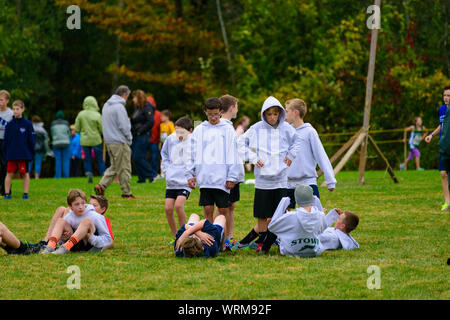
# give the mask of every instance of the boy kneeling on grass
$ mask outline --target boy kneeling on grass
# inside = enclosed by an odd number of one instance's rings
[[[201,220],[197,214],[191,214],[187,224],[181,226],[176,235],[175,250],[175,255],[178,257],[216,257],[219,251],[223,246],[224,237],[223,236],[226,219],[224,215],[220,215],[216,217],[213,224],[212,224],[206,219]]]
[[[113,237],[110,224],[102,214],[98,213],[92,204],[86,204],[86,196],[83,191],[77,189],[73,189],[68,192],[67,200],[70,210],[68,214],[63,217],[57,219],[52,231],[47,244],[40,253],[44,254],[51,253],[60,254],[64,254],[70,251],[84,251],[97,252],[112,247],[113,243]],[[58,241],[63,235],[71,237],[66,242],[57,249],[56,248]],[[101,205],[97,198],[91,196],[91,203],[93,198]]]
[[[283,255],[305,257],[314,257],[320,255],[323,251],[333,249],[348,249],[359,248],[358,244],[349,234],[357,225],[359,221],[358,217],[354,214],[348,211],[343,212],[339,209],[333,209],[325,216],[320,204],[314,205],[319,199],[313,196],[313,190],[310,186],[304,185],[298,185],[295,190],[295,200],[299,207],[297,210],[288,212],[286,210],[290,203],[290,197],[284,197],[279,204],[268,227],[270,231],[277,235],[280,241],[280,253]],[[337,220],[335,228],[329,227]]]

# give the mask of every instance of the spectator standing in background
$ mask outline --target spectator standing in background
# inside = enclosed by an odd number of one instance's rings
[[[56,114],[56,119],[51,124],[50,132],[51,132],[53,150],[55,157],[55,178],[62,178],[60,177],[68,178],[70,175],[70,160],[71,156],[70,145],[70,130],[69,123],[65,119],[64,111],[60,110]]]

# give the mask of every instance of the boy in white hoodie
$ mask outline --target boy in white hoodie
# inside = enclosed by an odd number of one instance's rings
[[[317,177],[316,168],[317,164],[324,173],[325,181],[329,191],[335,190],[336,181],[332,166],[324,149],[317,132],[309,123],[304,123],[304,118],[307,112],[307,107],[305,102],[300,99],[291,99],[286,101],[286,121],[294,127],[298,134],[301,140],[300,149],[292,164],[288,169],[288,196],[292,199],[289,208],[294,209],[295,205],[294,193],[295,187],[301,184],[308,185],[313,189],[314,195],[320,198],[319,191],[317,185]]]
[[[221,113],[221,101],[217,98],[213,97],[206,100],[204,106],[204,110],[208,120],[203,122],[195,128],[191,136],[191,161],[188,166],[186,176],[190,188],[194,189],[196,184],[200,187],[200,195],[199,206],[204,206],[204,218],[213,224],[214,204],[218,207],[220,214],[228,218],[230,203],[229,197],[230,191],[239,180],[240,166],[238,159],[237,146],[237,139],[233,128],[229,125],[220,121]]]
[[[278,100],[270,95],[265,101],[262,107],[261,114],[261,120],[250,127],[246,133],[239,138],[240,154],[241,158],[255,165],[254,173],[255,175],[255,191],[253,213],[255,218],[257,218],[257,226],[251,230],[249,234],[236,244],[236,248],[244,248],[259,236],[257,251],[261,250],[263,242],[272,244],[276,239],[275,235],[267,231],[267,226],[278,204],[282,198],[286,196],[287,180],[287,170],[298,153],[300,146],[300,140],[294,128],[285,121],[286,115],[286,111]]]
[[[245,171],[243,163],[241,163],[240,168],[239,180],[235,185],[230,191],[230,199],[229,216],[227,220],[227,233],[225,236],[225,245],[229,248],[231,247],[233,239],[234,219],[234,211],[236,202],[240,200],[240,188],[239,186],[241,182],[244,182],[245,178]],[[236,118],[238,110],[238,99],[230,95],[227,94],[220,97],[221,105],[221,111],[222,113],[221,122],[228,124],[234,129],[233,124],[231,120]],[[218,210],[216,210],[216,215],[218,214]]]
[[[178,229],[174,218],[173,211],[175,207],[180,227],[186,223],[186,215],[184,209],[185,202],[189,197],[191,190],[185,176],[187,164],[189,163],[189,137],[193,130],[192,120],[187,117],[180,117],[175,123],[175,132],[166,138],[161,151],[161,167],[165,177],[166,183],[165,208],[166,217],[173,236],[175,237]]]
[[[305,257],[314,257],[319,255],[324,251],[328,249],[350,249],[360,247],[348,233],[357,227],[358,221],[357,216],[349,212],[342,213],[341,209],[333,209],[325,216],[318,198],[313,195],[313,191],[311,187],[306,185],[298,185],[295,190],[295,199],[299,207],[295,211],[285,212],[290,203],[290,198],[286,197],[281,200],[268,227],[270,231],[274,233],[279,237],[280,243],[280,253],[283,255]],[[335,228],[328,228],[339,218]],[[267,255],[268,251],[261,251]]]

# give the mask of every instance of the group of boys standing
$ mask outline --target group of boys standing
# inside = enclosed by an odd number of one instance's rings
[[[287,207],[294,209],[296,204],[310,213],[320,196],[317,184],[316,164],[323,170],[328,190],[333,191],[336,184],[333,169],[316,131],[310,124],[302,122],[307,110],[304,100],[298,99],[287,100],[285,109],[275,97],[268,97],[261,108],[261,120],[252,126],[238,139],[230,120],[236,117],[238,110],[238,99],[229,95],[218,98],[208,98],[204,104],[204,110],[207,120],[198,125],[194,131],[191,120],[184,117],[175,122],[176,133],[169,137],[161,152],[163,171],[166,171],[166,214],[172,233],[175,237],[174,245],[176,256],[214,256],[223,248],[240,248],[254,247],[257,252],[268,253],[272,245],[283,232],[272,232],[278,227],[270,228],[274,213],[288,202],[287,206],[281,211],[286,212]],[[257,221],[255,227],[240,241],[233,241],[234,207],[239,198],[239,185],[245,179],[244,162],[252,163],[255,167],[255,189],[253,214]],[[312,255],[307,249],[311,248],[314,254],[320,252],[318,240],[311,240],[318,245],[313,247],[310,242],[311,235],[314,239],[335,221],[342,211],[332,209],[334,220],[329,217],[326,222],[323,210],[307,217],[314,217],[312,234],[302,231],[307,240],[298,250],[299,255]],[[187,224],[184,210],[184,204],[190,193],[197,185],[200,190],[199,206],[203,207],[204,219],[200,221],[197,215],[192,215]],[[344,212],[342,218],[346,217],[346,221],[341,223],[344,233],[356,243],[348,233],[357,226],[358,217],[350,212]],[[174,206],[177,212],[180,228],[177,230],[173,214]],[[214,204],[217,208],[214,218]],[[297,199],[304,199],[299,203]]]

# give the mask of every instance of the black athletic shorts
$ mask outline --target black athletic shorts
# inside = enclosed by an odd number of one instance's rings
[[[85,252],[90,250],[93,246],[88,242],[85,243],[83,239],[82,239],[75,245],[74,245],[70,251],[73,252]],[[94,233],[94,235],[98,236],[98,232],[97,229]],[[76,231],[76,229],[72,228],[74,234]]]
[[[175,199],[179,196],[185,196],[187,201],[188,197],[189,199],[190,192],[184,189],[166,189],[166,193],[165,198]]]
[[[240,200],[240,194],[239,183],[237,183],[230,191],[230,202],[232,203],[236,202]]]
[[[271,218],[273,215],[278,205],[282,198],[287,196],[287,189],[283,188],[266,190],[264,189],[259,189],[255,188],[254,205],[253,209],[253,213],[255,218]]]
[[[201,188],[203,189],[200,189],[200,195],[199,206],[207,206],[214,205],[214,204],[219,208],[227,208],[231,206],[230,197],[229,193],[226,192],[220,189],[205,188]]]

